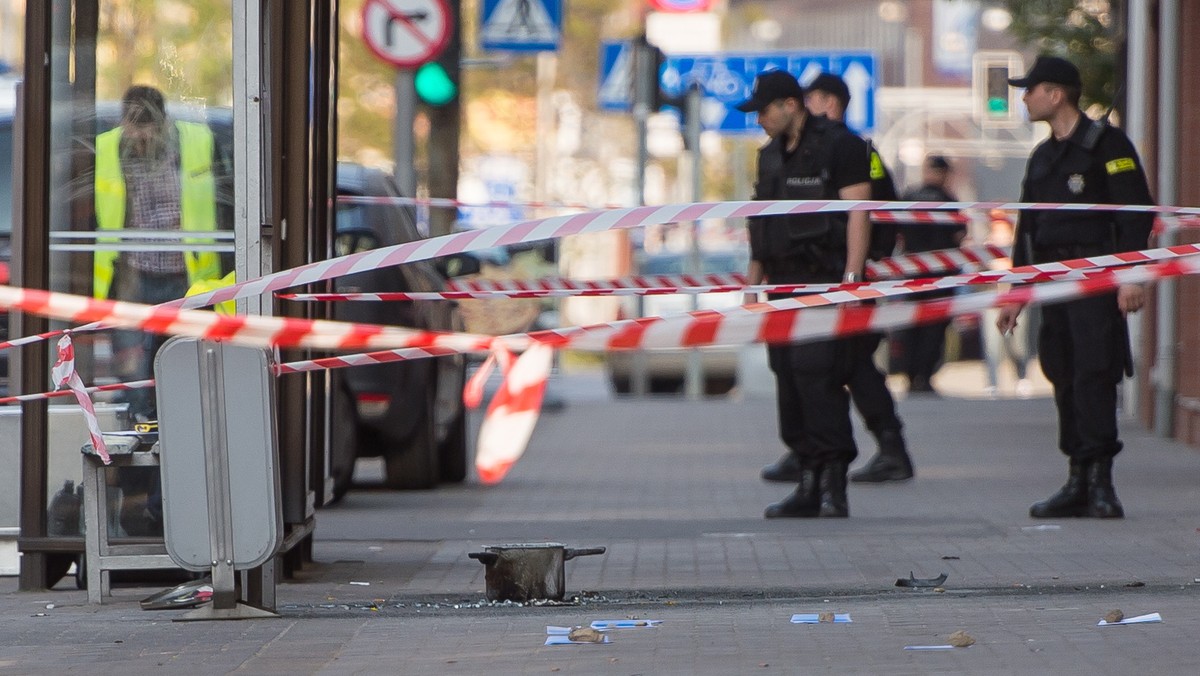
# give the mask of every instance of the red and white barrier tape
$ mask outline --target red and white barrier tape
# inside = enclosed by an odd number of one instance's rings
[[[220,302],[254,296],[294,286],[322,281],[360,272],[453,254],[472,252],[499,246],[528,243],[572,235],[638,228],[643,226],[714,218],[741,218],[774,215],[905,209],[936,210],[979,208],[1018,209],[1037,209],[1043,211],[1112,211],[1128,213],[1164,213],[1200,215],[1200,208],[1138,205],[984,202],[904,202],[821,200],[785,200],[781,201],[733,201],[635,207],[558,216],[451,234],[377,249],[313,263],[193,296],[167,304],[173,307],[193,308],[209,306]]]
[[[557,277],[530,280],[449,280],[445,292],[330,294],[276,294],[281,298],[300,301],[319,300],[390,300],[463,299],[501,297],[560,297],[576,295],[640,295],[638,289],[650,293],[673,293],[678,292],[703,293],[740,290],[748,283],[744,273],[704,273],[675,275],[647,275],[595,280],[579,280]],[[911,277],[918,274],[934,274],[970,266],[982,266],[993,260],[1010,255],[1008,248],[991,245],[981,245],[911,254],[869,262],[867,272],[868,279],[888,279],[894,277]],[[815,285],[802,290],[830,290],[834,285]]]
[[[877,223],[912,224],[965,225],[970,224],[970,218],[966,215],[956,211],[871,211],[870,220]]]
[[[256,296],[285,288],[328,280],[350,274],[453,254],[464,253],[506,245],[528,243],[567,236],[710,218],[742,218],[773,215],[907,209],[929,210],[984,209],[1037,209],[1043,211],[1113,211],[1131,213],[1156,213],[1200,215],[1200,208],[1167,206],[991,202],[918,202],[831,200],[782,200],[778,201],[731,201],[635,207],[558,216],[451,234],[367,251],[305,265],[156,306],[162,308],[200,308],[227,301]],[[10,341],[10,345],[27,344],[44,339],[38,336]],[[99,320],[73,330],[92,330],[105,326]]]
[[[910,280],[899,282],[838,285],[840,290],[826,294],[816,294],[735,308],[725,311],[686,313],[527,334],[516,334],[497,338],[467,336],[466,345],[446,341],[439,344],[292,362],[275,367],[278,374],[386,363],[421,358],[444,356],[465,352],[482,352],[492,349],[491,340],[498,341],[513,349],[521,349],[521,342],[547,342],[557,346],[584,347],[572,343],[573,336],[590,332],[611,332],[641,327],[656,321],[682,323],[689,333],[698,334],[698,329],[686,328],[695,320],[710,324],[714,316],[734,312],[763,314],[909,293],[958,284],[963,280],[989,284],[1071,279],[1073,283],[1103,283],[1114,274],[1101,268],[1179,259],[1191,260],[1195,254],[1200,254],[1200,243],[1027,266],[1007,271],[993,271],[927,280]],[[138,381],[133,383],[88,387],[89,392],[108,391],[151,386],[154,381]],[[62,392],[22,395],[0,399],[0,403],[34,400],[62,396]],[[1191,274],[1189,267],[1175,274]],[[442,339],[446,334],[430,334]],[[673,347],[665,344],[652,347]]]
[[[932,275],[955,270],[970,266],[983,266],[996,259],[1010,256],[1010,248],[985,244],[959,248],[915,253],[874,261],[869,261],[866,267],[866,274],[869,279],[888,279],[921,275]]]
[[[49,292],[17,289],[0,286],[0,305],[63,320],[91,319],[126,328],[258,346],[299,347],[330,350],[366,347],[445,349],[467,352],[491,350],[494,341],[501,341],[510,349],[521,352],[531,342],[550,342],[564,347],[584,337],[636,329],[660,322],[682,326],[698,318],[711,318],[713,311],[631,320],[531,334],[516,334],[499,338],[471,334],[426,332],[396,327],[262,316],[224,316],[214,313],[106,301]],[[1175,247],[1070,260],[1024,267],[1016,270],[979,273],[943,279],[932,284],[954,285],[965,279],[1000,280],[1027,273],[1052,273],[1094,267],[1112,267],[1180,257],[1200,251],[1200,245],[1182,245]],[[839,290],[790,299],[795,308],[905,294],[933,287],[925,284],[913,286],[839,285]],[[657,344],[653,347],[689,346],[691,342],[675,344]],[[615,347],[629,347],[622,338]],[[589,349],[607,349],[600,345]]]
[[[617,209],[628,207],[629,205],[616,204],[600,205],[582,203],[531,201],[511,201],[497,200],[480,202],[462,200],[451,198],[422,198],[344,195],[337,198],[337,203],[344,204],[378,206],[421,206],[434,208],[544,208],[582,210]],[[952,211],[898,211],[872,211],[871,219],[876,222],[904,224],[951,224],[960,225],[969,223],[970,218],[963,214]]]
[[[94,450],[106,466],[111,462],[95,412],[94,406],[75,368],[74,349],[69,332],[59,340],[57,347],[57,360],[52,369],[52,377],[57,389],[68,388],[74,395],[83,412],[85,421]]]
[[[103,385],[86,387],[83,391],[89,396],[96,393],[141,389],[155,386],[155,381],[151,379],[121,383],[115,383]],[[71,390],[58,390],[50,392],[16,395],[0,398],[0,405],[33,401],[45,400],[69,396],[75,396],[75,392]]]
[[[499,345],[473,377],[464,392],[464,403],[471,408],[477,407],[482,399],[483,387],[492,365],[498,363],[504,375],[501,385],[493,397],[480,427],[475,463],[478,475],[482,483],[490,485],[499,483],[524,453],[537,421],[553,360],[553,349],[547,345],[535,343],[515,360],[508,350]]]
[[[600,205],[583,203],[531,201],[489,201],[479,202],[467,201],[451,198],[421,198],[343,195],[338,197],[336,201],[340,204],[405,206],[423,206],[433,208],[542,208],[584,210],[615,209],[630,206],[625,204],[614,204]]]
[[[189,336],[209,340],[227,340],[238,344],[262,347],[295,347],[328,350],[354,349],[368,347],[424,347],[444,341],[469,351],[488,349],[494,337],[468,334],[440,334],[400,327],[252,315],[225,316],[218,313],[102,300],[60,293],[0,286],[0,306],[65,321],[91,321],[114,327],[140,330],[158,334]]]
[[[624,288],[616,285],[622,280],[609,280],[614,283],[607,287],[591,282],[563,284],[566,288],[542,290],[501,290],[509,282],[501,282],[494,291],[352,293],[342,294],[281,294],[280,297],[297,300],[332,301],[385,301],[512,297],[553,297],[651,295],[678,293],[691,294],[725,292],[764,293],[825,293],[843,291],[881,292],[868,298],[882,297],[890,289],[909,289],[917,291],[996,283],[1027,283],[1060,280],[1070,273],[1141,263],[1200,253],[1200,245],[1180,245],[1173,247],[1027,266],[1012,270],[984,271],[941,277],[894,280],[867,283],[746,285],[742,284],[681,286],[642,286],[652,281],[695,281],[695,276],[664,276],[653,278],[636,278],[634,288]],[[1084,279],[1088,274],[1078,274],[1073,278]],[[518,288],[532,286],[518,282]]]
[[[340,301],[363,302],[421,301],[452,299],[597,297],[648,295],[725,293],[786,294],[824,294],[841,291],[864,293],[863,299],[881,297],[893,289],[909,289],[919,291],[998,283],[1026,283],[1058,280],[1071,275],[1080,279],[1092,275],[1105,273],[1104,269],[1095,269],[1016,273],[1008,271],[989,271],[952,276],[863,283],[807,283],[709,286],[676,286],[597,289],[580,288],[549,291],[433,292],[329,293],[307,294],[284,294],[279,297],[300,301]]]

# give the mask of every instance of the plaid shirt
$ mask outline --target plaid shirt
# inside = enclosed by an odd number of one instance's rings
[[[125,228],[133,230],[176,231],[181,229],[181,191],[178,142],[172,135],[163,152],[154,157],[135,157],[126,152],[122,152],[122,167],[127,188],[128,202]],[[183,254],[177,251],[136,251],[124,253],[123,259],[135,270],[155,274],[170,274],[187,272]]]

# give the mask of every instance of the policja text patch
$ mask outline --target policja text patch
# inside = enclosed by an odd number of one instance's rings
[[[1112,160],[1106,163],[1105,166],[1107,173],[1111,175],[1127,171],[1134,171],[1137,167],[1135,160],[1131,157],[1125,157]]]

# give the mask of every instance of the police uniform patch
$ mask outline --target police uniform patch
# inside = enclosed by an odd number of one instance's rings
[[[870,158],[870,178],[873,180],[877,180],[882,179],[885,175],[884,166],[878,152],[872,152]]]
[[[1083,174],[1072,174],[1068,179],[1067,186],[1071,193],[1078,195],[1083,192],[1085,185]]]
[[[1132,157],[1125,157],[1112,160],[1106,163],[1105,166],[1107,173],[1111,175],[1127,171],[1133,171],[1137,169],[1137,165],[1135,161]]]

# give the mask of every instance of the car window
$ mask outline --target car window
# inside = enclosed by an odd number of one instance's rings
[[[681,256],[658,256],[645,260],[640,271],[644,274],[662,275],[677,274],[682,274],[684,265],[684,258]]]
[[[744,252],[730,252],[704,253],[702,258],[701,271],[705,273],[723,273],[744,272],[747,266],[748,258]],[[642,274],[661,275],[683,274],[687,268],[688,256],[681,254],[671,254],[650,257],[644,260],[641,267]]]

